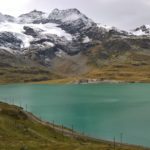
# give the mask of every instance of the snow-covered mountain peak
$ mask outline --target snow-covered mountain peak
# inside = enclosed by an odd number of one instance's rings
[[[85,22],[92,22],[92,20],[87,17],[83,14],[77,9],[73,8],[74,9],[69,9],[63,10],[55,9],[50,13],[49,18],[50,20],[54,20],[59,22],[62,23],[72,22],[74,21],[81,20]]]
[[[74,14],[74,15],[78,15],[79,16],[83,14],[79,11],[79,10],[74,8],[72,9],[60,10],[56,8],[57,9],[55,9],[50,13],[49,18],[54,18],[54,19],[58,18],[59,19],[64,19],[61,17],[67,17]],[[74,19],[73,17],[72,19]]]
[[[32,23],[40,21],[47,19],[48,16],[45,12],[34,10],[30,12],[29,13],[20,15],[18,18],[18,22],[21,23]]]
[[[138,39],[138,35],[145,35],[150,38],[150,25],[144,25],[140,27],[135,29],[132,33],[121,30],[115,27],[102,24],[98,24],[93,21],[77,9],[76,8],[63,10],[55,9],[49,14],[46,14],[45,12],[34,10],[28,13],[20,15],[17,19],[11,16],[0,13],[0,53],[5,52],[10,53],[14,55],[20,55],[24,57],[35,61],[41,64],[51,66],[51,61],[55,56],[59,57],[63,57],[67,54],[68,55],[75,55],[83,51],[90,50],[90,48],[97,48],[97,46],[103,49],[103,48],[114,51],[120,50],[129,49],[135,45],[132,46],[132,41]],[[145,40],[141,42],[137,40],[135,44],[139,47],[149,48],[149,41],[145,41]],[[143,40],[140,36],[139,40]],[[107,54],[103,57],[107,57]]]
[[[0,14],[0,22],[14,22],[15,20],[15,18],[14,17],[9,15],[5,15],[1,13]]]
[[[34,10],[30,12],[25,14],[20,15],[19,17],[25,17],[23,16],[34,17],[40,17],[44,14],[46,13],[41,11],[35,10]]]
[[[150,29],[150,25],[143,25],[135,29],[135,31],[141,30],[144,31],[148,29]]]
[[[132,31],[133,34],[137,36],[150,35],[150,25],[143,25],[139,27],[138,27]]]

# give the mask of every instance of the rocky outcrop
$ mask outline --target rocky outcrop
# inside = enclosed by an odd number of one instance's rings
[[[26,31],[23,32],[25,33],[23,34],[30,35],[33,37],[37,37],[38,35],[38,34],[33,28],[26,26],[25,26],[22,28]]]
[[[15,50],[13,49],[18,50],[21,48],[22,41],[16,37],[13,33],[9,32],[0,32],[0,47],[12,49]]]

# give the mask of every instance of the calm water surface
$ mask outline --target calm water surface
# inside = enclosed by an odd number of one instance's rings
[[[21,84],[13,84],[9,85],[0,85],[0,100],[11,103],[14,101],[15,104],[23,106],[25,108],[27,104],[27,109],[44,120],[50,121],[52,122],[54,120],[56,124],[62,124],[68,127],[74,126],[75,130],[82,132],[90,136],[103,139],[112,140],[115,136],[118,141],[120,141],[120,135],[123,134],[123,142],[147,146],[150,146],[150,84],[106,84],[84,85],[43,85]]]

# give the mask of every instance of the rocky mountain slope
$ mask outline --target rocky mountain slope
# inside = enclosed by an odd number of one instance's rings
[[[150,28],[147,24],[130,31],[125,31],[112,27],[96,23],[78,10],[76,9],[70,9],[64,10],[55,9],[49,14],[35,10],[21,15],[17,18],[7,15],[0,14],[0,71],[5,80],[6,75],[12,68],[18,70],[22,69],[25,70],[32,70],[32,68],[47,70],[49,72],[44,79],[48,78],[49,74],[58,74],[56,75],[63,78],[68,77],[84,76],[87,75],[92,78],[93,78],[93,71],[97,70],[101,71],[105,68],[109,67],[115,70],[114,66],[120,65],[119,71],[125,70],[124,66],[128,66],[130,71],[134,68],[141,71],[146,78],[147,79],[139,79],[142,81],[150,81],[150,74],[147,72],[150,68]],[[96,78],[117,79],[114,75],[117,71],[112,71],[113,76],[108,78],[107,75],[102,75],[94,76]],[[25,81],[23,76],[21,81]]]

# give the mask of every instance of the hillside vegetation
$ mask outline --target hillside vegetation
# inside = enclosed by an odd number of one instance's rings
[[[30,113],[24,112],[23,109],[16,106],[9,105],[4,103],[0,103],[0,150],[54,150],[115,150],[148,150],[148,148],[139,147],[137,146],[125,145],[117,143],[114,146],[114,143],[100,140],[95,140],[91,138],[86,137],[74,132],[71,130],[64,127],[57,126],[52,124],[40,121],[39,119],[35,117]]]

